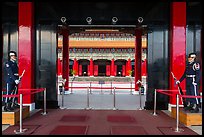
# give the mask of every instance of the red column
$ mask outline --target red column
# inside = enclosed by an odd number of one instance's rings
[[[106,65],[106,76],[110,76],[110,65]]]
[[[82,65],[79,65],[79,76],[82,76]]]
[[[87,75],[90,76],[90,65],[87,66],[88,71],[87,69],[88,73]]]
[[[131,62],[130,57],[127,62],[127,69],[126,73],[127,71],[126,76],[131,76],[131,72],[130,74],[131,68]]]
[[[200,53],[200,69],[202,70],[202,54],[203,50],[202,52],[203,40],[203,28],[202,26],[201,33],[201,40]],[[201,72],[200,83],[199,92],[202,92],[202,71]]]
[[[125,76],[128,76],[128,61],[126,61],[126,71]]]
[[[93,71],[94,67],[93,60],[91,57],[90,62],[90,76],[93,77]]]
[[[114,59],[112,59],[111,62],[111,76],[115,76],[115,68],[114,70],[115,66],[114,63]]]
[[[171,11],[170,30],[170,63],[169,80],[170,78],[169,83],[169,89],[172,90],[177,90],[178,88],[179,87],[175,86],[175,82],[171,74],[172,71],[173,73],[178,80],[182,75],[185,69],[186,63],[186,2],[172,2],[171,5]],[[176,100],[175,96],[171,96],[170,99],[170,104],[176,104]],[[183,90],[184,88],[185,90],[185,80],[180,84]]]
[[[62,75],[62,63],[59,57],[57,61],[58,72],[58,76],[61,75]]]
[[[78,76],[78,62],[76,58],[74,58],[73,71],[75,72],[75,76]]]
[[[135,91],[139,91],[139,87],[137,83],[136,85],[136,83],[139,79],[141,82],[141,61],[142,55],[141,57],[142,49],[142,30],[140,29],[136,29],[136,35],[135,48]]]
[[[146,65],[147,67],[147,63],[146,58],[142,63],[142,76],[147,76],[147,70]]]
[[[19,72],[20,76],[23,71],[25,68],[25,72],[23,77],[21,80],[21,87],[19,88],[26,89],[33,89],[34,87],[34,77],[35,73],[34,66],[34,48],[35,50],[34,43],[34,6],[33,2],[19,2],[18,5],[18,52]],[[32,104],[34,101],[34,95],[32,94],[29,95],[25,95],[23,98],[23,103],[28,104]],[[31,91],[22,91],[25,93],[31,93]],[[31,111],[34,108],[30,108]]]
[[[63,38],[63,73],[62,75],[63,79],[66,79],[65,88],[65,90],[68,90],[69,88],[69,83],[68,85],[69,81],[69,46],[68,42],[69,44],[68,40],[69,42],[68,38],[69,36],[68,32],[68,28],[63,28],[62,32]]]
[[[114,65],[114,76],[118,75],[117,74],[117,65]]]
[[[80,75],[79,74],[79,70],[78,59],[76,62],[76,76]]]
[[[94,76],[98,76],[98,65],[94,65]]]
[[[122,76],[125,76],[126,74],[126,65],[122,65]]]

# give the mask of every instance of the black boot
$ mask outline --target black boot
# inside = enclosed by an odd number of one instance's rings
[[[194,104],[194,105],[190,111],[192,113],[198,113],[199,112],[199,108],[197,104]]]
[[[188,103],[185,107],[184,105],[184,111],[190,111],[192,108],[192,104]]]
[[[13,110],[9,107],[9,103],[6,103],[4,107],[4,111],[7,112],[9,112]]]
[[[4,111],[7,112],[8,111],[8,107],[6,102],[4,106]]]
[[[12,112],[14,109],[12,105],[12,102],[8,103],[8,107]]]
[[[20,108],[20,105],[19,104],[15,102],[13,105],[14,108]]]

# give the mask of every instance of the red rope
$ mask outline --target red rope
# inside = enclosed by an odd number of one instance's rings
[[[16,95],[2,95],[2,97],[19,97],[20,94],[27,95],[33,94],[41,92],[45,90],[45,88],[42,88],[38,89],[19,89],[19,91],[36,91],[34,92],[28,93],[30,92],[25,93],[21,92]]]
[[[170,94],[163,91],[167,91],[171,92],[171,90],[164,90],[160,89],[156,89],[156,93],[157,92],[167,95],[171,96],[175,96],[176,94]],[[202,96],[198,96],[186,95],[180,95],[179,93],[179,98],[180,97],[187,98],[202,98]],[[177,93],[178,95],[179,91],[178,93],[178,90],[172,90],[173,91],[177,91]]]
[[[112,87],[89,87],[91,89],[114,89],[114,87],[110,88]],[[87,87],[70,87],[70,89],[84,89],[82,88],[86,89],[89,88]],[[115,89],[136,89],[134,88],[125,88],[119,87],[115,87]],[[68,89],[68,87],[65,87],[65,89]]]
[[[158,92],[166,95],[173,96],[173,94],[171,94],[158,90],[160,91],[156,90]]]
[[[179,95],[180,97],[189,98],[202,98],[202,96],[198,96],[186,95]]]

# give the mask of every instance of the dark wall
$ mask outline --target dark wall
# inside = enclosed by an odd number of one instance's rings
[[[56,80],[57,82],[56,73],[56,51],[57,39],[56,26],[54,25],[39,25],[36,29],[36,38],[36,42],[34,45],[35,47],[34,54],[36,54],[34,58],[35,66],[35,88],[47,88],[47,102],[48,107],[56,107],[58,103],[57,101],[57,97]],[[17,52],[18,55],[18,28],[17,24],[14,24],[6,23],[2,25],[3,39],[3,49],[2,70],[2,88],[6,90],[5,76],[6,78],[6,71],[4,66],[6,61],[8,60],[8,51],[13,50]],[[39,94],[35,95],[35,99],[36,107],[41,107],[43,97],[43,93],[37,93]]]
[[[58,107],[57,94],[57,81],[56,66],[57,50],[56,45],[57,47],[57,38],[56,25],[42,25],[38,24],[36,30],[36,70],[35,68],[36,74],[36,88],[46,88],[47,92],[47,107],[50,108],[56,108]],[[38,93],[35,98],[36,108],[39,108],[43,106],[43,93]]]
[[[169,49],[168,51],[169,45],[169,35],[168,28],[166,27],[151,26],[150,28],[149,26],[148,41],[148,57],[147,55],[148,63],[148,75],[147,79],[148,83],[148,87],[145,105],[146,110],[147,109],[153,109],[154,94],[154,90],[157,89],[168,89],[169,87]],[[197,54],[197,61],[201,63],[201,32],[202,26],[200,25],[187,25],[186,32],[186,57],[187,57],[189,53],[194,52]],[[169,97],[166,95],[157,94],[157,108],[160,109],[167,109],[168,107],[168,103]]]
[[[186,44],[187,52],[186,57],[187,57],[189,53],[194,52],[197,54],[197,61],[199,61],[200,63],[201,57],[200,53],[201,47],[201,26],[199,25],[188,25],[186,31],[187,29],[186,35],[187,41],[186,39]]]
[[[2,88],[4,88],[5,90],[6,86],[5,79],[6,75],[6,71],[4,66],[6,61],[8,60],[8,52],[11,50],[16,51],[18,55],[18,31],[17,33],[18,29],[17,24],[13,24],[7,23],[6,24],[2,24],[3,40],[3,51],[2,68]],[[18,60],[17,61],[18,63]]]
[[[196,61],[199,61],[197,62],[202,63],[201,60],[202,62],[201,57],[202,59],[201,52],[201,33],[202,35],[201,31],[202,27],[201,25],[188,25],[186,31],[187,29],[186,36],[187,40],[186,41],[186,48],[187,52],[186,57],[187,59],[188,54],[192,52],[196,53],[197,56]],[[202,70],[201,72],[201,77],[202,75]],[[200,82],[199,87],[201,84]],[[202,89],[201,90],[202,92]]]
[[[147,70],[148,68],[147,86],[148,88],[146,96],[145,108],[148,109],[153,109],[154,95],[154,90],[157,89],[168,89],[168,81],[169,73],[168,75],[169,70],[169,66],[168,51],[168,28],[164,26],[151,26],[150,28],[149,26],[149,31],[147,39],[148,41],[148,56],[147,54],[148,66]],[[168,109],[168,96],[160,94],[157,94],[157,108],[160,109]]]

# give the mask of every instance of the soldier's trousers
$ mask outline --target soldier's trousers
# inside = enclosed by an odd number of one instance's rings
[[[191,84],[192,85],[187,85],[186,94],[187,95],[195,96],[199,96],[198,87],[197,85]],[[200,101],[199,98],[186,98],[186,101],[191,103],[192,104],[199,104]]]
[[[7,83],[6,94],[7,95],[12,95],[16,94],[14,93],[16,89],[14,88],[17,88],[15,83]],[[6,97],[5,100],[5,104],[10,103],[11,103],[14,98],[12,97]]]

